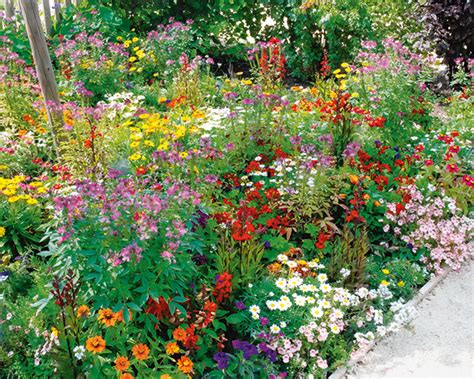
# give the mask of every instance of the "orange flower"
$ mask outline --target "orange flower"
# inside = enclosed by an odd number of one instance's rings
[[[116,358],[115,363],[115,367],[117,371],[123,371],[128,369],[130,365],[130,363],[127,357],[124,356],[120,356]]]
[[[276,273],[280,272],[281,268],[281,264],[277,262],[274,262],[268,266],[268,270],[272,273],[276,274]]]
[[[173,338],[178,341],[183,342],[186,340],[187,335],[185,330],[181,328],[176,328],[173,332]]]
[[[377,208],[378,207],[382,205],[381,204],[379,201],[375,201],[374,204]]]
[[[116,312],[115,317],[116,315],[116,320],[119,322],[125,322],[125,320],[123,316],[123,310],[119,310],[121,311]],[[133,316],[131,311],[132,310],[128,309],[129,315],[129,321],[131,321]]]
[[[78,307],[77,313],[77,317],[88,317],[90,313],[90,308],[86,305],[82,305]]]
[[[178,369],[185,374],[188,374],[193,372],[193,363],[187,356],[183,356],[178,360],[177,365],[178,363]]]
[[[98,321],[99,321],[106,325],[107,327],[114,326],[117,320],[117,315],[109,308],[105,308],[107,309],[100,309],[98,313]]]
[[[104,339],[100,336],[95,336],[88,339],[87,338],[86,345],[86,349],[90,352],[96,353],[100,353],[105,349],[106,345],[106,343]]]
[[[359,180],[358,176],[354,175],[349,175],[350,182],[355,185],[356,184],[360,181]]]
[[[180,350],[178,345],[174,342],[171,342],[167,344],[165,348],[168,355],[172,355],[178,353],[179,351]]]
[[[139,360],[146,360],[149,356],[150,349],[148,348],[146,344],[136,344],[132,349],[132,351],[135,357]]]
[[[134,379],[133,375],[132,375],[129,373],[123,373],[120,377],[120,379]]]
[[[164,374],[160,376],[160,379],[172,379],[172,377],[168,374]]]

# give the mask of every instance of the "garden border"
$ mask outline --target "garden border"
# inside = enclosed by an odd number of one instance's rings
[[[431,293],[436,286],[442,282],[452,270],[447,268],[441,275],[432,277],[428,282],[423,285],[416,295],[399,310],[408,309],[416,306]],[[356,364],[363,360],[368,354],[377,344],[379,342],[385,338],[383,337],[376,337],[364,348],[362,350],[356,357],[351,359],[346,363],[344,367],[340,367],[330,375],[328,379],[343,379],[350,369],[354,368]],[[414,314],[408,321],[412,321],[415,316]]]

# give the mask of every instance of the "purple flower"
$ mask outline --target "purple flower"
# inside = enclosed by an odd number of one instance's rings
[[[240,350],[243,352],[243,356],[246,360],[250,359],[253,355],[257,355],[258,351],[257,347],[246,341],[236,340],[235,339],[232,343],[234,349]]]
[[[227,368],[228,367],[230,358],[228,354],[224,352],[216,352],[213,357],[217,364],[217,368],[220,370],[223,370]]]
[[[255,103],[255,101],[254,100],[249,98],[246,98],[244,99],[240,102],[244,105],[251,105]]]
[[[244,303],[240,301],[239,301],[235,303],[235,307],[240,310],[245,310],[246,308],[246,307]]]

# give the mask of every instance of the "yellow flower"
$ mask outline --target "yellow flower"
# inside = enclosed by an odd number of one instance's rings
[[[159,74],[158,73],[154,73],[153,76],[153,77],[157,77]]]
[[[381,283],[381,285],[388,286],[389,284],[390,283],[384,280],[382,280]]]
[[[12,197],[8,197],[8,201],[9,203],[13,203],[19,200],[20,198],[17,196],[10,196]]]
[[[5,165],[1,164],[0,166],[0,170],[5,170],[9,167],[6,165]]]
[[[0,238],[4,237],[6,233],[6,228],[4,227],[0,227]]]
[[[391,272],[387,269],[382,269],[382,273],[386,275],[387,275]]]
[[[130,134],[130,139],[134,141],[140,141],[142,139],[142,135],[139,133],[135,133],[131,135]]]
[[[145,140],[144,143],[144,145],[148,147],[152,147],[154,146],[154,142],[153,142],[149,140]]]
[[[133,41],[134,43],[139,41],[139,38],[137,37],[133,37],[132,39],[132,43]]]
[[[133,142],[131,142],[130,145],[131,148],[135,148],[139,147],[140,143],[141,142],[135,141]]]
[[[347,77],[346,76],[346,74],[337,74],[336,77],[338,79]]]
[[[198,119],[206,117],[205,113],[201,111],[197,110],[193,112],[191,116],[192,117],[196,119]]]
[[[405,286],[405,282],[401,280],[402,281],[400,281],[397,283],[398,287],[404,287]]]
[[[137,58],[133,56],[129,58],[129,61],[133,63],[134,62],[135,62]]]
[[[57,338],[59,334],[59,330],[57,328],[53,327],[52,328],[51,333]]]
[[[29,198],[27,201],[27,204],[32,205],[34,205],[38,203],[37,199],[33,198]]]
[[[358,98],[359,96],[359,94],[357,93],[352,93],[351,96],[353,98]]]
[[[150,117],[150,115],[146,113],[142,113],[144,114],[140,114],[139,117],[141,119],[146,119]]]
[[[167,98],[165,97],[159,97],[158,99],[158,103],[163,103],[167,101]]]
[[[137,69],[138,68],[134,66],[130,68],[129,71],[130,72],[136,71]]]
[[[187,157],[188,155],[188,153],[184,151],[180,153],[181,158],[183,158],[183,159]]]
[[[37,189],[37,193],[42,194],[47,192],[47,189],[44,187],[40,187]]]
[[[341,64],[341,67],[345,68],[349,67],[349,64],[345,62]]]
[[[345,72],[348,73],[352,72],[351,71],[351,69],[352,68],[349,67],[345,68]]]
[[[119,36],[117,36],[116,40],[120,42],[123,40],[123,37]]]
[[[132,154],[129,158],[129,160],[134,161],[139,160],[141,157],[141,155],[137,153]]]
[[[168,150],[169,146],[168,141],[162,138],[161,140],[160,138],[160,143],[158,147],[156,148],[159,150]]]
[[[335,69],[337,70],[333,71],[333,74],[336,75],[340,73],[342,71],[339,69]]]

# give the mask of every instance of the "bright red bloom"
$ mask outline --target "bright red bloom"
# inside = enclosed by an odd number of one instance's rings
[[[448,172],[453,173],[458,172],[459,170],[458,166],[455,164],[450,164],[446,167],[448,171]]]
[[[160,321],[163,317],[167,318],[171,317],[171,313],[168,304],[162,296],[160,296],[156,302],[151,296],[148,300],[147,305],[148,307],[145,312],[151,314],[153,314]]]
[[[454,153],[458,153],[460,151],[460,147],[456,145],[453,145],[449,147],[449,152]]]
[[[213,296],[215,297],[217,303],[219,304],[230,297],[231,290],[232,286],[232,275],[224,271],[222,274],[216,276],[216,285],[213,292]]]
[[[147,170],[145,167],[141,166],[136,168],[136,175],[139,176],[146,174]]]

